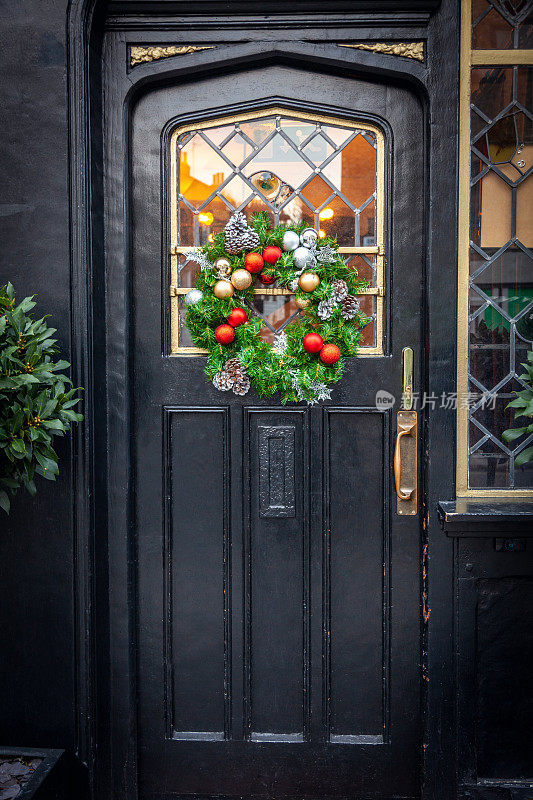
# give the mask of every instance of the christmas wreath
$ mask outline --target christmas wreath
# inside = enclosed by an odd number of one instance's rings
[[[302,223],[271,228],[268,215],[264,212],[254,214],[249,226],[243,213],[236,212],[225,227],[209,242],[188,256],[201,265],[195,287],[185,295],[186,321],[194,344],[208,351],[205,373],[217,389],[245,396],[251,386],[259,396],[271,396],[279,392],[283,403],[305,401],[311,403],[330,398],[329,385],[339,381],[343,374],[345,357],[356,355],[362,329],[371,319],[361,311],[355,295],[368,284],[358,278],[357,272],[340,257],[335,239],[329,237],[319,238],[318,233]],[[273,346],[260,336],[265,322],[253,313],[254,283],[257,279],[264,286],[276,285],[294,293],[301,314],[276,337]]]

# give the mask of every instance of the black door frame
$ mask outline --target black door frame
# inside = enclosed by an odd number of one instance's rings
[[[128,361],[120,335],[127,323],[127,293],[124,285],[106,287],[123,315],[106,329],[103,304],[104,290],[102,219],[100,49],[102,38],[102,11],[97,0],[72,0],[69,12],[69,80],[72,348],[74,381],[85,387],[85,422],[74,438],[75,593],[77,722],[77,746],[80,757],[89,764],[95,797],[132,798],[136,796],[135,665],[134,621],[129,613],[134,590],[131,569],[135,562],[135,544],[129,530],[127,509]],[[152,62],[116,79],[113,112],[119,116],[126,132],[128,111],[140,90],[185,76],[192,67],[195,71],[236,67],[239,63],[283,61],[304,64],[311,61],[321,70],[338,69],[394,82],[409,83],[425,106],[428,136],[427,169],[428,197],[426,225],[428,246],[426,284],[426,379],[422,388],[452,393],[455,385],[456,219],[456,113],[449,114],[457,94],[457,59],[453,57],[453,39],[457,37],[457,6],[449,0],[436,17],[429,20],[426,64],[332,45],[296,42],[281,49],[274,40],[226,45],[196,56]],[[452,544],[443,537],[437,518],[437,500],[454,494],[455,417],[443,409],[428,409],[425,421],[428,456],[425,461],[426,504],[424,526],[426,531],[423,597],[423,646],[421,679],[425,685],[424,798],[455,797],[455,768]],[[135,25],[137,42],[171,38],[172,25],[151,31],[149,21]],[[114,233],[127,263],[127,237],[118,228]],[[110,396],[114,404],[107,431],[102,424]],[[404,8],[387,16],[397,25],[406,18]],[[114,520],[107,519],[105,507],[124,509]],[[108,442],[124,441],[124,450],[108,452]],[[116,195],[116,214],[122,215],[122,193]],[[380,39],[393,38],[390,31],[381,31]],[[387,29],[389,21],[380,16],[378,24]],[[106,334],[111,348],[106,363]],[[293,21],[293,29],[302,25],[301,18]],[[108,482],[108,468],[115,478]]]

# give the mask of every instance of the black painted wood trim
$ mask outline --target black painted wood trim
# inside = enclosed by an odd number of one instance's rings
[[[72,378],[75,385],[84,386],[83,400],[84,421],[72,432],[72,487],[73,509],[74,565],[75,651],[74,656],[76,707],[76,750],[80,759],[88,765],[91,774],[95,751],[95,703],[93,635],[92,613],[93,609],[93,568],[91,531],[94,518],[93,512],[92,369],[92,314],[89,289],[90,275],[87,265],[90,261],[90,156],[88,122],[89,118],[88,86],[89,82],[89,37],[96,0],[73,0],[69,7],[67,26],[68,48],[68,122],[69,144],[70,273],[71,289],[71,344]]]
[[[491,537],[500,533],[533,537],[533,501],[526,498],[521,500],[517,498],[515,501],[499,500],[488,501],[462,498],[452,501],[439,501],[438,506],[438,513],[444,532],[451,537]]]
[[[108,4],[109,15],[122,14],[169,14],[183,16],[212,16],[221,15],[226,17],[241,14],[251,18],[256,16],[263,17],[270,14],[283,14],[289,17],[296,13],[324,13],[325,3],[321,0],[294,0],[290,5],[284,0],[268,0],[255,6],[244,0],[197,0],[192,4],[186,0],[111,0]],[[438,9],[441,0],[330,0],[326,6],[329,13],[344,13],[348,14],[367,13],[377,14],[422,13],[430,14]]]

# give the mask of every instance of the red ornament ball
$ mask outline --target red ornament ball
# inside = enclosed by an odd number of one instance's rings
[[[282,254],[282,250],[276,246],[269,246],[264,249],[262,256],[265,262],[272,265],[275,264]]]
[[[241,307],[236,307],[238,308],[233,309],[228,317],[227,322],[234,328],[244,323],[248,320],[247,312]]]
[[[316,353],[322,350],[324,346],[322,337],[318,334],[312,332],[305,335],[303,339],[303,346],[306,351],[310,353]]]
[[[251,252],[246,255],[245,260],[245,267],[250,273],[254,274],[259,273],[262,269],[264,265],[264,260],[260,253],[255,252]]]
[[[271,284],[275,282],[276,278],[276,276],[272,275],[265,275],[261,274],[260,276],[259,274],[259,280],[265,285]]]
[[[226,345],[229,344],[233,341],[235,337],[235,333],[234,329],[231,325],[227,324],[220,324],[215,330],[215,337],[218,343]]]
[[[340,349],[337,345],[333,344],[327,344],[323,346],[320,352],[320,358],[325,365],[331,365],[335,363],[340,359],[341,355]]]

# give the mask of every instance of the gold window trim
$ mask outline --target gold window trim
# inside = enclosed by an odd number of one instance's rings
[[[203,130],[219,126],[277,115],[282,115],[310,121],[364,130],[373,133],[376,137],[376,246],[364,247],[339,247],[339,252],[346,254],[359,254],[374,255],[376,259],[376,287],[360,293],[376,295],[376,346],[366,347],[355,357],[374,357],[383,355],[384,280],[385,248],[385,143],[383,131],[378,127],[366,122],[327,115],[315,114],[277,106],[268,108],[177,126],[170,136],[170,255],[170,355],[193,356],[205,355],[207,351],[194,347],[179,347],[179,296],[185,294],[190,289],[177,287],[178,255],[196,248],[181,246],[178,239],[178,180],[177,141],[179,136],[192,130]],[[254,292],[259,295],[278,294],[288,295],[291,293],[281,289],[258,289]]]
[[[471,0],[461,0],[460,80],[459,178],[458,213],[458,299],[457,346],[457,397],[466,396],[468,391],[469,325],[469,271],[470,219],[470,137],[471,67],[476,66],[489,66],[493,65],[510,66],[533,64],[533,50],[473,50],[471,44]],[[481,489],[468,487],[468,408],[461,408],[462,403],[458,402],[457,417],[456,497],[533,497],[533,489]]]

